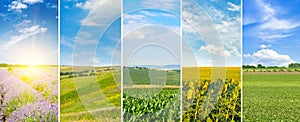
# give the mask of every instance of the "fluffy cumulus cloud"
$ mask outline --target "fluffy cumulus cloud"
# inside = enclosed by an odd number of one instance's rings
[[[11,4],[8,5],[8,11],[16,11],[20,13],[23,11],[21,10],[28,8],[28,4],[29,5],[37,3],[43,3],[43,0],[25,0],[19,1],[21,0],[14,0],[16,1],[12,1]]]
[[[219,47],[214,45],[209,45],[205,46],[201,46],[199,50],[199,52],[207,51],[211,54],[218,55],[225,55],[226,57],[230,57],[231,56],[231,52],[227,50],[223,49],[225,48],[220,46]]]
[[[270,49],[262,49],[258,51],[253,53],[254,54],[244,54],[244,57],[247,58],[251,58],[253,60],[253,64],[261,64],[269,66],[286,66],[291,63],[294,62],[289,56],[284,54],[280,54],[274,50]]]
[[[26,9],[28,6],[25,4],[19,1],[14,1],[9,5],[7,6],[9,7],[8,11],[15,10],[19,12],[21,12],[22,9]]]

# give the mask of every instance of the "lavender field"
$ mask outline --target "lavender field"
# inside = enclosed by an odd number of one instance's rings
[[[7,68],[0,69],[0,121],[7,122],[36,121],[58,121],[58,91],[57,68],[40,67],[36,68],[13,68],[12,67],[5,69]]]

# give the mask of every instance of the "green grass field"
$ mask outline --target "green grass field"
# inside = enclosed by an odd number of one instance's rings
[[[121,115],[120,109],[121,103],[120,93],[121,94],[119,87],[121,81],[115,82],[113,75],[118,76],[118,73],[120,74],[120,71],[113,74],[110,70],[103,71],[101,72],[96,72],[94,76],[86,75],[88,76],[80,76],[72,78],[68,76],[61,76],[61,82],[60,86],[61,86],[60,96],[61,102],[60,101],[61,119],[62,122],[67,121],[112,121],[113,119],[116,121],[120,121]],[[71,67],[63,67],[61,71],[66,72],[71,72]]]
[[[243,121],[299,121],[300,119],[300,78],[300,74],[244,74],[243,77]]]
[[[131,85],[129,81],[130,81],[130,77],[132,81],[135,85],[150,85],[151,83],[151,80],[149,75],[151,71],[148,69],[144,69],[128,68],[124,68],[124,80],[123,82],[124,86],[129,85]],[[173,71],[160,71],[156,70],[151,77],[157,79],[159,79],[160,82],[157,82],[158,85],[159,84],[163,83],[166,85],[180,85],[180,81],[179,83],[180,77],[180,72],[179,70]],[[166,77],[165,84],[164,81],[163,80],[162,74],[163,76],[165,72]],[[155,84],[156,84],[155,82],[151,84]],[[129,74],[130,75],[125,75],[125,74]],[[157,74],[156,76],[154,75]]]

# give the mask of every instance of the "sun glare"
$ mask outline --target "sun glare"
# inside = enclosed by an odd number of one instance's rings
[[[30,68],[33,68],[34,66],[33,62],[32,64],[31,62],[29,65]]]
[[[17,64],[24,64],[31,68],[35,67],[37,64],[41,64],[45,63],[45,60],[47,55],[44,55],[44,51],[41,49],[37,48],[31,49],[33,50],[25,48],[17,52],[21,52],[23,53],[19,53],[15,60],[18,60]]]

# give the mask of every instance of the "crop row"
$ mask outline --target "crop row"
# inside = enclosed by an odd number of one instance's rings
[[[49,86],[48,83],[49,79],[51,79],[51,76],[48,77],[48,81],[47,79],[37,81],[35,80],[28,80],[32,75],[25,78],[25,75],[20,79],[14,76],[19,73],[23,74],[29,73],[25,71],[21,73],[21,71],[15,72],[13,76],[11,73],[6,70],[0,70],[0,121],[8,122],[31,121],[57,121],[58,110],[57,99],[57,89],[53,86],[57,86],[57,82],[55,83],[49,83],[53,85]],[[34,79],[39,79],[36,75]],[[41,75],[43,74],[38,74]]]
[[[123,110],[124,114],[123,115],[124,121],[176,121],[180,120],[180,90],[178,89],[158,89],[151,88],[147,89],[126,89],[123,96]]]

